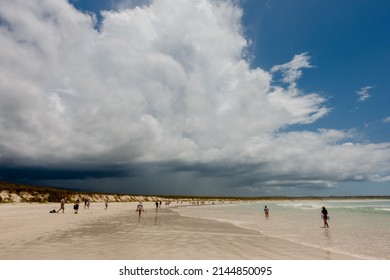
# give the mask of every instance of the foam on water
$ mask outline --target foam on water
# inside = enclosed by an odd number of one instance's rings
[[[228,222],[241,227],[258,231],[264,234],[315,247],[323,248],[356,256],[369,259],[390,259],[390,200],[338,200],[316,201],[287,201],[233,204],[213,205],[199,207],[193,206],[177,209],[180,214],[193,217],[212,219],[224,222]],[[323,224],[320,213],[322,205],[327,208],[331,217],[329,229],[321,228]],[[270,210],[270,219],[265,219],[263,209],[266,204]]]

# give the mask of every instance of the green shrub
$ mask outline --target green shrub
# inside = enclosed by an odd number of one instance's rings
[[[54,192],[50,191],[48,197],[48,202],[59,202],[61,200],[62,196],[60,193],[56,192]]]

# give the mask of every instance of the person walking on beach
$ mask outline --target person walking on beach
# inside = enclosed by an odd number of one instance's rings
[[[79,204],[79,200],[77,200],[74,205],[73,207],[74,211],[74,214],[78,214]]]
[[[321,212],[321,216],[323,220],[324,224],[324,228],[329,228],[329,224],[328,223],[329,217],[327,209],[323,206]]]
[[[107,210],[108,206],[108,198],[106,198],[105,201],[105,210]]]
[[[266,205],[264,208],[264,210],[265,218],[269,218],[269,209]]]
[[[155,202],[156,210],[156,214],[158,212],[159,206],[159,202],[157,201]]]
[[[60,209],[56,212],[59,213],[62,209],[62,213],[64,213],[65,202],[65,198],[63,197],[60,201]]]
[[[139,218],[141,218],[141,212],[144,212],[143,206],[142,202],[139,202],[137,206],[136,212],[140,213],[139,214]]]

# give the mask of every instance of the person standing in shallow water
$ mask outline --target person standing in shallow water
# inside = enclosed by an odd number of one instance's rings
[[[137,206],[136,212],[138,212],[139,216],[139,221],[141,217],[141,212],[144,212],[143,206],[142,202],[139,202]]]
[[[321,216],[323,220],[324,224],[324,228],[329,228],[329,224],[328,223],[329,217],[327,209],[323,206],[321,212]]]
[[[264,212],[265,218],[269,218],[269,209],[266,205],[264,208]]]

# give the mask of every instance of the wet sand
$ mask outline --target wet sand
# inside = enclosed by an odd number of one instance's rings
[[[151,260],[155,259],[164,260],[210,260],[214,259],[223,260],[235,259],[240,260],[250,259],[255,260],[261,259],[274,260],[331,260],[355,259],[354,257],[266,236],[255,231],[243,229],[230,224],[208,220],[184,217],[165,207],[157,212],[153,203],[145,203],[145,210],[140,219],[135,211],[136,203],[110,203],[108,210],[104,210],[104,205],[97,203],[91,205],[90,209],[84,209],[82,204],[78,214],[74,215],[70,205],[66,205],[65,214],[50,214],[49,211],[54,208],[58,209],[58,205],[21,204],[5,205],[0,205],[0,259],[7,260],[97,260],[105,259],[110,260],[126,259],[141,260]]]

